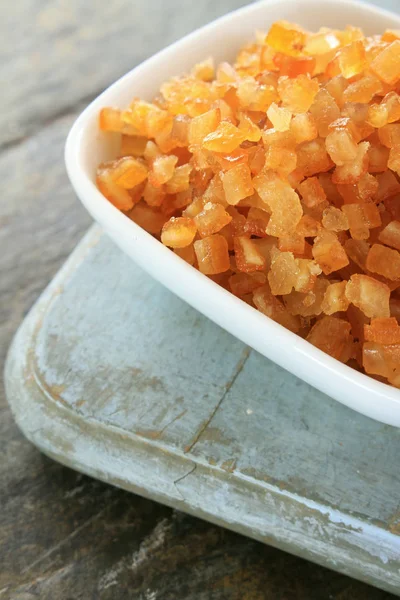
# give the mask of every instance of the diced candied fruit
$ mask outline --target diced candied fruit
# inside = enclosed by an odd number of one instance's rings
[[[386,345],[389,344],[400,344],[400,327],[395,317],[390,317],[388,318],[380,318],[372,319],[370,324],[364,325],[364,337],[366,342],[373,342]]]
[[[247,114],[243,113],[240,116],[239,125],[239,129],[245,136],[245,140],[252,142],[258,142],[261,138],[262,133],[260,129],[252,120]]]
[[[262,209],[255,207],[250,207],[247,217],[245,228],[245,232],[251,235],[254,235],[258,237],[266,237],[266,229],[269,222],[270,217],[269,213]]]
[[[340,41],[337,36],[335,32],[329,29],[321,28],[320,32],[313,34],[308,35],[304,49],[305,53],[311,55],[322,55],[329,54],[333,50],[341,45]]]
[[[253,238],[252,241],[264,258],[265,262],[265,271],[269,271],[271,264],[271,250],[277,247],[278,241],[274,236],[268,236],[264,238]]]
[[[382,92],[382,85],[378,78],[372,75],[365,75],[348,86],[343,93],[343,98],[345,102],[367,103],[371,101],[374,96]]]
[[[367,257],[366,264],[367,269],[373,273],[377,273],[390,280],[395,280],[400,279],[400,253],[396,250],[384,246],[379,244],[373,244],[370,249]]]
[[[399,61],[400,49],[400,40],[395,40],[378,54],[370,64],[370,68],[381,80],[387,84],[392,85],[396,84],[400,78],[400,65]]]
[[[300,75],[294,79],[286,77],[280,77],[278,84],[278,92],[282,102],[283,106],[293,113],[300,113],[307,112],[310,108],[319,89],[319,85],[317,81],[306,75]]]
[[[299,292],[295,291],[290,294],[283,297],[285,305],[292,315],[299,315],[303,317],[319,316],[322,312],[322,304],[325,292],[329,285],[329,281],[320,277],[317,277],[313,286],[312,290],[305,292]]]
[[[267,111],[267,115],[273,126],[277,131],[288,131],[290,127],[291,117],[292,119],[292,114],[287,108],[279,107],[275,102],[270,105]]]
[[[398,29],[386,29],[382,36],[382,41],[385,42],[392,42],[398,39],[400,39],[400,30]]]
[[[253,302],[258,310],[273,320],[295,333],[299,331],[300,327],[300,322],[299,318],[289,312],[281,301],[272,294],[268,284],[267,284],[256,289],[253,294]]]
[[[347,80],[361,73],[366,66],[366,54],[363,42],[361,40],[357,40],[348,45],[343,47],[338,53],[339,61],[339,66],[342,74]]]
[[[251,178],[251,173],[249,167],[244,164],[240,164],[233,167],[224,173],[223,173],[221,177],[226,200],[228,204],[235,205],[242,199],[252,194],[254,190]]]
[[[351,235],[354,240],[367,240],[370,234],[370,229],[381,225],[381,220],[380,213],[376,205],[371,202],[361,204],[357,203],[351,204],[344,204],[341,209],[347,218]]]
[[[273,57],[273,63],[278,69],[281,75],[293,78],[301,74],[307,74],[312,75],[315,69],[316,63],[316,59],[311,56],[294,57],[278,52]]]
[[[180,192],[186,191],[189,187],[190,183],[190,175],[193,167],[189,164],[185,164],[180,166],[176,167],[171,178],[166,182],[165,187],[167,193],[172,194],[176,194]]]
[[[281,52],[287,55],[295,57],[301,55],[307,40],[307,33],[298,26],[282,20],[274,23],[270,29],[265,40],[268,45],[278,52]]]
[[[319,233],[322,227],[321,223],[310,215],[305,214],[301,218],[298,224],[296,229],[296,233],[303,238],[312,237],[316,237]]]
[[[265,269],[265,258],[251,239],[245,236],[235,236],[234,241],[235,259],[238,270],[247,273],[257,271],[261,271]]]
[[[340,110],[335,100],[326,88],[321,88],[316,95],[313,103],[310,108],[310,112],[317,126],[319,136],[325,138],[329,132],[329,124],[331,123],[340,117]]]
[[[152,167],[152,169],[149,174],[149,180],[154,187],[159,187],[169,181],[173,177],[175,169],[175,166],[178,160],[176,156],[172,155],[160,155],[155,158]]]
[[[278,93],[274,86],[267,84],[260,84],[253,78],[241,78],[237,85],[236,95],[239,101],[239,106],[242,110],[255,111],[260,111],[265,112],[272,102],[276,102],[278,99]]]
[[[369,169],[370,173],[378,173],[383,172],[387,169],[387,165],[389,156],[389,149],[381,145],[371,144],[368,151],[369,161]]]
[[[214,61],[212,57],[208,57],[208,58],[201,62],[196,64],[193,69],[192,74],[197,78],[204,81],[213,81],[215,74]]]
[[[214,108],[192,119],[189,126],[188,139],[190,145],[201,144],[206,136],[215,131],[220,123],[221,119],[221,112],[219,108]]]
[[[379,203],[393,196],[397,195],[400,191],[400,184],[395,175],[389,170],[384,172],[377,175],[378,189],[374,197],[374,202]]]
[[[310,141],[318,137],[318,129],[314,117],[309,113],[301,113],[294,116],[291,121],[290,126],[290,130],[294,137],[297,145],[304,142]]]
[[[161,206],[165,197],[165,191],[163,187],[155,187],[147,180],[143,193],[143,197],[146,203],[150,206],[156,207],[157,206]]]
[[[363,351],[362,362],[366,373],[377,375],[387,378],[390,376],[391,370],[384,352],[383,347],[379,344],[372,342],[365,342],[363,345]]]
[[[123,134],[121,137],[120,155],[125,157],[127,156],[142,157],[147,143],[147,138],[141,136],[127,135]]]
[[[285,236],[280,236],[278,244],[279,249],[283,252],[291,252],[297,256],[302,256],[305,251],[305,236],[300,235],[296,230],[290,234]]]
[[[262,199],[270,209],[272,214],[266,230],[267,234],[279,237],[294,231],[299,222],[302,215],[302,209],[299,197],[289,184],[284,181],[270,171],[263,171],[253,179],[253,183],[254,187]]]
[[[124,124],[121,117],[121,111],[118,109],[109,107],[111,108],[102,108],[99,114],[99,127],[102,131],[117,132],[122,132]]]
[[[219,152],[226,153],[231,152],[237,148],[245,139],[244,133],[231,123],[223,120],[214,131],[206,135],[203,141],[203,147],[208,150],[215,152]]]
[[[369,148],[369,142],[360,142],[357,147],[356,155],[353,160],[347,162],[340,166],[337,166],[332,176],[332,182],[339,184],[353,184],[358,182],[361,178],[367,172],[369,160],[368,150]]]
[[[297,168],[302,172],[305,177],[311,176],[323,172],[329,171],[334,165],[326,150],[325,144],[325,140],[321,138],[318,138],[314,140],[300,144],[297,149]]]
[[[290,173],[293,172],[297,164],[297,156],[294,150],[279,146],[271,145],[266,150],[265,155],[264,168],[276,171],[279,175],[286,176]]]
[[[380,232],[378,238],[382,243],[392,247],[400,251],[400,221],[393,220]]]
[[[97,175],[96,182],[101,193],[118,209],[124,211],[130,210],[134,206],[134,202],[128,191],[114,182],[108,169],[102,169],[100,168]]]
[[[330,316],[325,316],[315,323],[307,337],[307,341],[338,360],[346,363],[352,355],[353,351],[353,338],[350,333],[351,327],[349,323],[343,319]]]
[[[316,177],[309,177],[299,184],[298,188],[302,198],[303,203],[308,207],[312,208],[325,201],[326,199],[326,195],[324,190],[318,178]]]
[[[400,145],[400,124],[396,123],[391,123],[393,124],[388,124],[382,127],[378,130],[379,139],[382,145],[386,146],[388,148],[392,148],[396,146]]]
[[[204,274],[211,275],[222,273],[229,270],[230,266],[228,247],[226,239],[221,234],[215,234],[194,242],[194,248],[200,271]]]
[[[347,281],[344,281],[339,282],[331,283],[326,290],[322,304],[322,309],[325,314],[331,315],[337,312],[343,312],[347,310],[349,305],[349,302],[345,294],[346,287]]]
[[[135,127],[139,134],[149,138],[154,137],[166,126],[168,125],[172,126],[172,118],[168,111],[158,108],[156,105],[145,102],[136,99],[131,105],[129,110],[122,112],[122,120],[126,123]]]
[[[166,220],[166,216],[156,208],[148,206],[145,202],[140,202],[135,205],[128,215],[131,219],[141,227],[150,233],[155,234],[159,234]]]
[[[119,186],[125,189],[131,189],[146,179],[148,175],[148,168],[144,162],[133,157],[124,157],[110,163],[106,163],[104,166],[108,171],[112,180]]]
[[[348,162],[352,161],[356,158],[358,149],[353,137],[351,135],[348,130],[338,128],[329,133],[326,138],[326,148],[328,153],[335,164],[339,166],[342,166]]]
[[[190,245],[193,241],[196,234],[196,225],[193,219],[185,217],[177,217],[179,218],[172,217],[169,221],[164,224],[161,233],[161,240],[163,244],[172,248],[182,248]]]
[[[349,83],[343,76],[339,75],[334,77],[326,82],[325,87],[332,97],[341,109],[345,101],[343,94],[345,90],[349,85]]]
[[[354,274],[347,283],[346,288],[346,298],[363,312],[366,316],[371,318],[384,317],[389,317],[390,313],[389,306],[390,290],[387,285],[369,276],[362,274]]]
[[[192,244],[183,248],[174,248],[173,250],[175,254],[176,254],[186,262],[191,265],[193,266],[195,263],[196,258],[193,245]]]
[[[346,214],[340,209],[331,206],[324,210],[322,221],[322,224],[325,229],[336,232],[343,231],[349,229],[349,223]]]
[[[248,273],[239,272],[232,275],[229,279],[229,285],[232,292],[234,294],[237,296],[241,296],[252,293],[253,291],[262,286],[266,284],[266,277],[265,273],[260,272]]]
[[[194,221],[197,227],[197,229],[201,237],[206,237],[218,232],[226,225],[231,222],[232,218],[225,210],[221,204],[212,204],[211,202],[207,202],[204,206],[203,210],[194,217]]]
[[[327,275],[348,265],[349,261],[345,251],[338,239],[336,234],[330,231],[322,230],[320,234],[315,239],[312,252],[313,256],[325,275]]]
[[[275,295],[290,294],[293,288],[295,287],[299,270],[292,252],[282,252],[276,248],[271,251],[271,267],[268,276],[271,292]]]
[[[400,144],[396,145],[394,145],[390,150],[390,152],[388,162],[388,167],[393,171],[395,171],[400,177]]]

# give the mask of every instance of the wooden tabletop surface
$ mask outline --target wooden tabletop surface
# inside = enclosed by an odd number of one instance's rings
[[[383,600],[391,595],[258,543],[76,473],[43,456],[21,436],[13,420],[1,386],[0,395],[0,600],[69,600],[122,599],[149,600],[237,600],[288,599]],[[245,3],[244,0],[199,0],[185,3],[174,0],[114,0],[110,3],[79,0],[18,0],[8,5],[0,25],[0,80],[2,84],[0,107],[0,363],[4,362],[8,345],[19,323],[90,224],[90,219],[76,200],[67,179],[63,162],[63,146],[67,132],[80,109],[116,78],[159,49],[197,27]],[[381,5],[394,8],[397,0],[380,1]]]

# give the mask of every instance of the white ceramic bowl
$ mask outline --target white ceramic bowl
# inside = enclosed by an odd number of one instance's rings
[[[346,0],[264,0],[229,14],[198,30],[155,55],[114,83],[84,110],[72,128],[66,143],[66,165],[71,182],[82,203],[121,249],[152,276],[184,300],[222,327],[265,356],[336,400],[374,419],[400,427],[400,391],[356,371],[329,356],[240,300],[191,267],[111,205],[96,188],[94,181],[96,167],[101,162],[115,157],[117,148],[112,147],[111,136],[101,133],[98,128],[98,112],[104,106],[126,107],[135,95],[149,100],[156,94],[161,83],[171,76],[189,71],[194,64],[212,54],[217,61],[233,59],[239,47],[253,38],[255,29],[267,29],[274,20],[283,19],[298,23],[312,30],[325,26],[340,28],[350,24],[362,27],[366,34],[378,33],[389,27],[400,28],[400,17],[372,6]]]

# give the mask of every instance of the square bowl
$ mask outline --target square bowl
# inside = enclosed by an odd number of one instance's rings
[[[257,28],[267,29],[275,20],[286,19],[313,30],[323,26],[342,28],[349,24],[361,27],[367,35],[381,32],[387,28],[400,28],[400,16],[362,3],[344,0],[264,0],[233,12],[196,31],[163,50],[128,73],[108,88],[83,111],[71,129],[66,144],[66,164],[69,177],[78,196],[88,211],[120,248],[140,266],[166,287],[223,328],[263,355],[336,400],[365,415],[385,423],[400,427],[400,390],[375,380],[341,363],[275,322],[221,287],[181,259],[113,206],[98,190],[95,183],[95,175],[98,164],[115,157],[117,153],[117,135],[114,141],[97,127],[99,110],[106,106],[126,107],[134,96],[149,100],[157,93],[161,84],[170,77],[188,72],[194,64],[212,54],[216,62],[233,59],[240,46],[252,39]]]

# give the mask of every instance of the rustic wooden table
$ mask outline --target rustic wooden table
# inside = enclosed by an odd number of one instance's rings
[[[302,560],[78,474],[44,457],[20,435],[0,390],[0,598],[16,600],[51,599],[136,599],[140,600],[221,599],[247,600],[304,598],[309,599],[384,599],[392,596]],[[161,47],[220,14],[243,4],[243,0],[199,0],[182,13],[183,4],[175,0],[163,3],[158,0],[139,1],[115,0],[110,4],[69,0],[48,1],[21,0],[9,6],[2,20],[0,40],[0,68],[3,82],[0,117],[0,177],[3,184],[0,202],[0,358],[3,362],[12,335],[29,308],[91,222],[75,199],[65,174],[62,157],[65,136],[80,108],[118,76]]]

